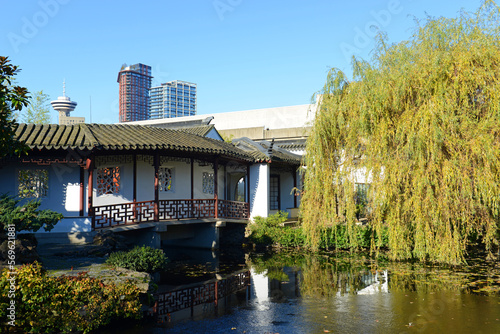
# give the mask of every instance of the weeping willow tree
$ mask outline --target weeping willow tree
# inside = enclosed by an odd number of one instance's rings
[[[307,147],[305,185],[301,208],[308,243],[316,248],[325,228],[346,225],[350,236],[350,247],[357,247],[355,235],[356,214],[355,183],[362,179],[370,184],[368,191],[370,219],[374,232],[380,235],[383,227],[388,229],[391,259],[416,259],[455,264],[463,263],[471,236],[478,235],[490,253],[498,244],[500,196],[500,9],[493,1],[485,1],[475,13],[461,12],[458,18],[428,18],[418,25],[409,41],[388,45],[384,36],[380,38],[371,62],[353,59],[353,80],[335,68],[329,72]],[[372,245],[376,251],[377,245],[373,240]]]

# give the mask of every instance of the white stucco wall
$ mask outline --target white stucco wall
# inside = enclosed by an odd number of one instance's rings
[[[269,165],[266,163],[262,163],[260,164],[255,164],[250,166],[250,218],[253,219],[253,217],[258,216],[267,217],[269,212]]]
[[[96,185],[98,168],[113,167],[119,166],[121,171],[121,184],[119,194],[108,194],[97,196],[96,190],[94,190],[94,206],[121,203],[133,202],[133,163],[115,163],[111,162],[96,166],[96,170],[94,170],[94,185]],[[173,179],[171,191],[159,191],[159,199],[191,199],[191,164],[183,161],[177,161],[173,160],[162,163],[160,167],[173,168]],[[154,190],[154,167],[148,162],[137,160],[137,201],[149,201],[154,200],[155,195]],[[213,194],[203,192],[203,172],[213,173],[213,163],[209,162],[207,166],[200,166],[195,160],[193,173],[194,187],[194,199],[209,199],[214,198]],[[224,167],[219,164],[218,177],[218,194],[220,199],[224,199]]]
[[[159,166],[162,167],[171,168],[173,172],[172,188],[168,191],[159,191],[159,200],[168,199],[190,199],[190,164],[180,161],[168,161]],[[154,200],[155,195],[154,190],[154,166],[148,163],[141,161],[137,161],[137,201],[149,201]]]
[[[214,171],[212,162],[207,166],[199,166],[199,164],[195,162],[194,167],[194,172],[193,176],[194,180],[194,199],[210,199],[214,198],[214,194],[206,193],[203,192],[203,172],[213,173]],[[224,167],[219,163],[218,176],[218,199],[224,199]]]
[[[18,171],[22,169],[42,169],[48,171],[48,180],[49,184],[47,196],[40,198],[41,204],[39,209],[50,209],[64,215],[65,219],[61,220],[50,232],[45,232],[43,228],[36,233],[53,233],[62,232],[66,233],[75,232],[86,232],[91,230],[91,223],[89,219],[79,216],[80,206],[80,167],[75,165],[57,164],[46,166],[40,166],[32,164],[21,164],[13,163],[0,169],[0,194],[7,193],[11,195],[17,195],[18,189]],[[84,196],[84,216],[87,212],[87,193],[85,187]],[[85,183],[87,179],[85,176]]]
[[[93,205],[98,206],[131,202],[133,201],[133,163],[124,163],[117,160],[114,162],[112,161],[104,163],[96,163],[93,173]],[[98,170],[104,168],[110,168],[113,167],[120,167],[120,186],[119,193],[98,195],[97,184]]]

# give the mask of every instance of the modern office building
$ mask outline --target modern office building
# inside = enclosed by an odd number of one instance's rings
[[[150,88],[150,115],[149,119],[156,119],[171,118],[185,116],[192,116],[196,115],[197,97],[197,85],[193,83],[177,80],[165,83],[164,83],[159,86]]]
[[[70,97],[66,96],[65,82],[63,82],[63,96],[58,97],[58,99],[50,102],[53,108],[58,111],[59,121],[59,125],[68,125],[80,123],[85,123],[85,117],[71,117],[70,114],[75,108],[77,106],[77,102],[71,101]]]
[[[126,122],[144,120],[149,120],[149,90],[151,87],[152,76],[150,66],[138,63],[133,65],[128,66],[124,64],[119,72],[117,81],[119,84],[119,122]]]

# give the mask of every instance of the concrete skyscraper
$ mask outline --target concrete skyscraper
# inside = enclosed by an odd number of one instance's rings
[[[165,83],[164,83],[159,86],[150,88],[150,119],[173,118],[173,117],[190,116],[196,115],[197,95],[197,85],[193,83],[177,80]]]
[[[124,122],[144,120],[149,119],[149,90],[151,87],[152,76],[150,66],[138,63],[133,65],[128,66],[124,64],[119,72],[117,81],[119,84],[119,122]]]

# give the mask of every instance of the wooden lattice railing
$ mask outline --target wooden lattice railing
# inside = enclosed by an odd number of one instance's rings
[[[114,204],[93,207],[93,228],[98,229],[106,227],[128,225],[154,221],[155,203],[154,201],[146,201],[142,202]]]
[[[218,200],[218,218],[239,219],[249,219],[249,203],[245,202],[232,201],[226,200]]]
[[[149,201],[114,204],[93,207],[93,214],[92,225],[94,229],[137,224],[147,222],[187,219],[219,218],[224,219],[249,219],[249,204],[244,202],[210,199],[176,199],[171,200]]]
[[[195,306],[207,303],[214,303],[217,305],[218,300],[242,290],[246,289],[250,284],[250,271],[246,270],[234,274],[224,279],[211,281],[201,285],[160,293],[154,295],[155,299],[154,314],[160,317],[180,310],[191,308],[192,315]]]

